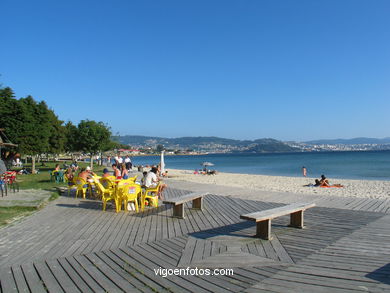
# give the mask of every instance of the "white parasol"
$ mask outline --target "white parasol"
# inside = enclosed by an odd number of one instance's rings
[[[160,164],[161,174],[165,173],[165,168],[164,155],[164,151],[165,150],[161,151],[161,157]]]

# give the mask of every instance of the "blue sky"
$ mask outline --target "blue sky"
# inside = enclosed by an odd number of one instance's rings
[[[306,140],[323,138],[382,137],[390,136],[390,0],[365,1],[355,0],[254,0],[132,1],[128,0],[98,1],[53,1],[1,0],[0,7],[2,14],[0,21],[2,44],[0,48],[0,83],[13,88],[18,98],[31,94],[36,100],[45,100],[63,120],[77,123],[84,118],[103,121],[110,125],[114,133],[171,137],[190,136],[216,136],[241,139],[252,139],[268,137],[284,140]]]

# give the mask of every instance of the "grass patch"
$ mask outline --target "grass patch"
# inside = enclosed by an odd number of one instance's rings
[[[49,200],[50,201],[52,201],[58,198],[60,195],[59,191],[57,192],[53,192],[50,197]]]
[[[40,189],[47,190],[52,192],[49,201],[53,201],[59,197],[61,193],[58,189],[58,187],[67,187],[66,182],[58,183],[50,181],[50,174],[52,170],[54,170],[56,163],[63,167],[63,162],[45,162],[44,167],[39,163],[36,164],[36,168],[40,172],[37,174],[31,174],[17,175],[17,183],[20,189]],[[20,205],[25,202],[22,200],[12,200],[12,206],[6,207],[0,207],[0,227],[4,226],[8,224],[31,214],[39,209],[38,207],[24,206]],[[105,167],[94,165],[94,172],[100,175]],[[89,166],[88,162],[82,162],[77,164],[81,168]],[[41,207],[42,207],[40,199],[36,202],[32,201],[29,203],[35,203]],[[31,164],[24,164],[25,168],[31,169]],[[16,172],[21,168],[15,168]]]
[[[13,206],[11,207],[0,207],[0,227],[4,226],[16,220],[29,215],[38,209],[35,207],[27,207],[17,206]]]

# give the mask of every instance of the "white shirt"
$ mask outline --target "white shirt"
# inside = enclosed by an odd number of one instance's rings
[[[152,185],[157,183],[158,181],[157,176],[156,174],[152,172],[148,172],[145,179],[145,186],[148,187],[152,186]]]
[[[118,163],[121,164],[123,163],[123,158],[121,157],[118,158]]]
[[[128,157],[126,157],[124,161],[126,163],[132,162],[130,161],[132,160]]]

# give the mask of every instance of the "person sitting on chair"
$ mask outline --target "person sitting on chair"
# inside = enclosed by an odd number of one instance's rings
[[[160,180],[157,175],[158,170],[157,167],[152,167],[152,168],[147,174],[145,180],[145,184],[146,188],[156,188]],[[163,183],[160,183],[159,187],[158,194],[157,194],[160,199],[163,199],[162,193],[167,187],[167,185]]]

